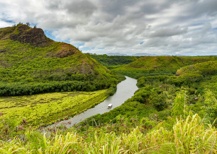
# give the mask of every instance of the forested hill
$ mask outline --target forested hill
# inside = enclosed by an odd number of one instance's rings
[[[88,91],[107,88],[117,82],[116,79],[107,68],[103,66],[89,56],[82,53],[75,47],[69,44],[56,42],[46,37],[42,29],[36,27],[32,28],[24,24],[19,24],[15,26],[3,28],[0,29],[0,95],[22,95],[47,92],[81,90]]]
[[[138,59],[140,57],[130,56],[109,56],[105,54],[104,55],[88,54],[89,55],[93,58],[100,62],[102,64],[109,68],[113,69],[114,68],[121,66],[121,65],[128,64]]]
[[[122,73],[130,76],[139,78],[140,77],[146,75],[146,76],[159,75],[175,75],[177,70],[178,69],[182,67],[194,64],[210,61],[216,61],[217,59],[217,57],[215,56],[145,56],[136,59],[130,63],[121,66],[114,69],[115,72]]]

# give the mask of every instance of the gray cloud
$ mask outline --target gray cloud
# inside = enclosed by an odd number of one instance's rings
[[[194,7],[195,11],[191,11],[194,13],[192,14],[197,14],[199,15],[204,14],[213,16],[211,15],[214,15],[214,17],[217,13],[217,1],[213,0],[204,0],[200,2],[198,2],[198,3],[195,8],[195,6],[192,6],[192,10]]]
[[[78,47],[85,52],[92,52],[102,54],[108,52],[119,52],[129,54],[143,52],[155,54],[166,54],[173,55],[177,54],[194,55],[204,55],[216,53],[217,47],[217,0],[211,0],[154,0],[150,1],[144,0],[112,0],[108,1],[104,0],[69,0],[33,0],[29,1],[25,0],[8,0],[6,1],[0,0],[0,27],[8,26],[20,22],[24,23],[29,22],[51,32],[53,39],[60,41],[66,41],[71,43]]]
[[[82,15],[89,16],[94,12],[97,8],[94,4],[89,1],[81,0],[77,1],[70,1],[69,3],[69,0],[67,4],[66,2],[65,8],[66,8],[68,13],[72,13],[76,14],[78,13]]]
[[[168,37],[176,35],[180,35],[185,33],[187,32],[187,28],[173,27],[175,28],[162,28],[157,30],[150,34],[150,37]]]
[[[46,6],[47,8],[53,10],[51,11],[61,10],[65,10],[68,12],[66,13],[72,14],[70,13],[75,14],[89,16],[94,12],[97,8],[93,3],[87,0],[72,1],[60,0],[54,0],[50,1],[46,0]]]

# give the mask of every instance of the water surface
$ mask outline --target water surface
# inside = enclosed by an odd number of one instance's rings
[[[47,127],[51,128],[60,126],[62,125],[68,128],[88,118],[97,114],[102,114],[111,110],[119,106],[125,102],[125,101],[133,96],[138,87],[136,86],[137,80],[129,77],[126,77],[126,79],[118,84],[116,93],[112,96],[108,97],[106,100],[92,108],[89,109],[80,114],[76,115],[73,117],[67,120],[64,120],[51,125]],[[113,105],[111,109],[108,109],[108,105],[111,104]]]

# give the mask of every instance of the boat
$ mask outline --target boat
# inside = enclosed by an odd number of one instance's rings
[[[112,108],[112,104],[109,104],[108,107],[108,109]]]

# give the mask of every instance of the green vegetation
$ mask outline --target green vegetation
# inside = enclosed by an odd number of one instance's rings
[[[38,128],[41,126],[45,126],[53,123],[62,119],[66,119],[77,114],[82,112],[87,109],[101,102],[108,96],[107,91],[109,90],[100,90],[102,91],[88,92],[71,92],[57,93],[41,94],[29,96],[24,96],[2,97],[0,99],[0,115],[1,113],[0,120],[2,121],[0,124],[1,131],[0,132],[0,139],[5,139],[15,134],[19,131],[22,131],[31,127],[31,129]]]
[[[46,37],[41,29],[31,28],[26,25],[18,24],[17,26],[0,29],[0,77],[1,75],[0,84],[0,96],[19,95],[26,95],[40,93],[51,92],[72,91],[76,90],[83,91],[90,91],[109,88],[118,82],[117,78],[105,67],[100,64],[89,56],[83,54],[75,47],[65,43],[54,42]],[[36,31],[40,31],[40,34]]]
[[[102,115],[97,115],[90,118],[70,129],[61,128],[54,134],[51,129],[50,135],[47,136],[35,131],[27,131],[20,133],[23,134],[9,141],[3,140],[0,143],[1,146],[0,151],[3,153],[7,152],[12,153],[102,153],[162,153],[217,153],[217,124],[215,120],[217,116],[217,101],[216,96],[217,92],[216,85],[217,77],[215,74],[216,66],[216,61],[206,61],[208,62],[197,63],[193,65],[181,67],[172,74],[167,75],[167,71],[160,74],[141,75],[138,80],[138,84],[140,88],[133,97],[128,100],[121,106],[114,109],[109,112]],[[189,83],[189,75],[190,74],[198,73],[203,77],[199,80],[192,80]],[[208,72],[204,69],[210,65],[212,66]]]
[[[56,92],[27,96],[9,96],[0,98],[0,153],[24,153],[42,154],[57,153],[97,153],[108,154],[125,153],[129,154],[140,153],[157,153],[161,154],[174,153],[217,153],[217,64],[217,57],[212,56],[194,57],[161,56],[147,57],[128,57],[99,55],[84,55],[74,47],[67,44],[55,42],[41,35],[43,31],[31,28],[25,25],[20,24],[13,27],[0,29],[0,95],[25,95],[48,92]],[[115,86],[117,82],[124,78],[113,74],[117,74],[128,75],[138,79],[138,83],[139,89],[132,98],[128,99],[124,104],[102,115],[99,114],[89,118],[70,129],[63,127],[51,129],[45,135],[35,129],[41,126],[45,126],[62,119],[66,119],[91,107],[105,99],[108,95],[112,95],[116,90]],[[73,91],[80,90],[87,92],[62,92],[65,91]],[[35,42],[31,37],[35,36]],[[41,36],[35,34],[38,32]],[[98,90],[108,88],[107,90]],[[100,65],[97,61],[101,61]],[[105,67],[106,65],[110,70]]]
[[[216,74],[216,61],[212,61],[216,58],[214,57],[185,57],[190,59],[189,60],[196,59],[202,63],[196,63],[192,65],[182,67],[172,73],[172,71],[168,74],[169,70],[173,70],[173,68],[169,67],[163,73],[163,69],[159,69],[156,74],[153,69],[148,72],[144,71],[143,65],[139,68],[135,68],[135,70],[142,70],[136,74],[129,72],[131,76],[139,78],[138,83],[139,89],[132,98],[127,101],[121,106],[109,112],[102,115],[97,115],[88,119],[76,126],[81,134],[92,133],[97,130],[110,134],[111,131],[117,134],[117,138],[124,134],[130,135],[137,127],[143,135],[147,136],[151,134],[148,139],[144,139],[151,145],[145,145],[146,152],[141,149],[135,152],[142,153],[216,153],[216,144],[217,138],[216,129],[217,125],[216,120],[217,114],[216,83],[217,79]],[[202,76],[198,79],[192,78],[193,75]],[[140,145],[144,141],[139,139],[136,143]],[[216,133],[209,135],[210,129]],[[124,70],[122,69],[127,66],[121,66],[117,69]],[[201,135],[202,138],[197,140],[197,137]],[[198,127],[201,131],[196,131]],[[120,149],[125,148],[122,145]],[[144,72],[148,74],[143,75]],[[126,64],[129,66],[132,64]]]
[[[211,56],[204,56],[192,57],[188,57],[182,56],[184,57],[172,56],[145,56],[147,57],[143,57],[139,58],[131,63],[124,65],[121,66],[113,70],[115,72],[121,73],[135,78],[138,78],[145,75],[146,76],[166,75],[174,75],[177,70],[178,69],[184,66],[190,65],[194,64],[208,61],[212,61],[217,60],[217,57]]]
[[[62,134],[56,135],[53,137],[49,138],[40,134],[36,132],[28,132],[23,140],[18,139],[14,139],[9,142],[4,141],[0,142],[0,153],[18,153],[23,154],[30,153],[37,153],[41,154],[44,153],[48,154],[57,153],[65,154],[70,153],[89,153],[93,154],[97,153],[102,154],[114,154],[127,153],[131,154],[136,153],[181,153],[217,153],[217,130],[211,126],[204,123],[204,121],[197,115],[191,115],[193,116],[188,116],[184,119],[181,118],[176,120],[172,126],[174,126],[170,129],[166,129],[165,127],[158,126],[158,128],[151,131],[145,134],[140,130],[142,127],[138,126],[134,129],[128,133],[123,133],[119,135],[115,134],[114,132],[106,133],[104,131],[96,129],[94,132],[86,134],[86,136],[79,135],[75,132],[69,132],[63,135]]]
[[[103,55],[89,54],[90,56],[105,66],[111,69],[118,67],[122,65],[130,63],[136,60],[137,58],[138,60],[138,57],[128,56],[109,56],[105,54]]]

